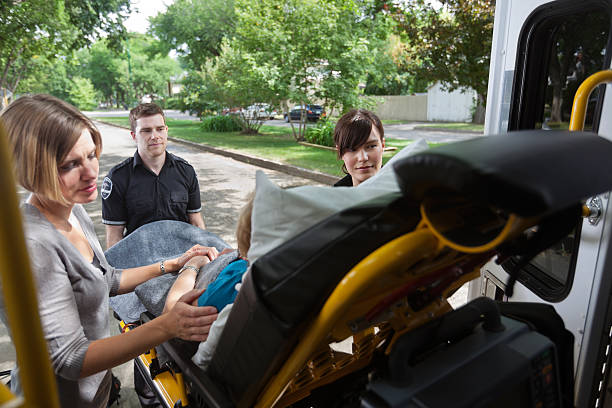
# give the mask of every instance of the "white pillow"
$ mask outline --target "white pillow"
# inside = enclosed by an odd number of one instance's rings
[[[400,191],[393,168],[393,163],[406,157],[428,149],[427,143],[422,139],[418,139],[398,152],[375,176],[354,187],[308,186],[302,186],[289,189],[282,189],[272,182],[268,178],[261,170],[256,172],[256,190],[253,207],[251,244],[248,254],[249,263],[253,262],[259,257],[327,217],[342,210],[387,193]]]

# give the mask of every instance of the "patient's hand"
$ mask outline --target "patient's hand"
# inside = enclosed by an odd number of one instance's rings
[[[168,293],[165,304],[163,313],[167,312],[174,307],[180,297],[194,288],[195,283],[197,276],[197,272],[190,268],[183,270],[179,275],[173,284]],[[185,266],[193,266],[199,270],[201,267],[210,262],[209,258],[206,256],[195,256],[186,262]]]
[[[217,309],[211,306],[200,307],[189,305],[202,294],[203,290],[199,290],[193,289],[181,296],[173,307],[165,314],[167,328],[174,337],[178,337],[185,340],[194,341],[206,341],[212,324],[217,318]]]

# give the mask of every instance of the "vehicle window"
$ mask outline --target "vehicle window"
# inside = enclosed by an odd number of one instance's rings
[[[568,129],[574,95],[579,85],[590,75],[610,66],[609,45],[610,24],[612,13],[609,4],[599,1],[574,1],[555,2],[555,8],[545,5],[534,11],[523,27],[519,41],[508,130],[535,129]],[[539,255],[523,269],[519,281],[545,300],[553,302],[560,301],[568,294],[572,284],[580,233],[581,219],[576,219],[576,229],[563,240]],[[585,125],[585,130],[597,131],[605,85],[594,91],[589,99]],[[512,260],[506,268],[513,267]]]

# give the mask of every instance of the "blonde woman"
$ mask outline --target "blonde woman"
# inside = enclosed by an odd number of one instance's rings
[[[0,116],[7,133],[14,160],[17,180],[31,194],[22,208],[27,245],[37,289],[40,316],[58,386],[61,406],[106,407],[111,385],[110,369],[173,337],[201,341],[207,338],[210,326],[217,316],[215,309],[194,307],[189,304],[200,295],[201,291],[192,291],[185,294],[168,313],[125,334],[109,337],[108,296],[132,291],[138,284],[161,274],[179,270],[191,257],[205,256],[212,260],[218,255],[215,248],[195,246],[179,257],[143,267],[118,270],[108,264],[95,234],[93,224],[81,205],[94,201],[97,196],[98,161],[102,147],[100,134],[93,124],[74,107],[52,96],[35,95],[21,97],[10,105]],[[11,381],[14,391],[19,392],[18,381]],[[6,323],[4,311],[0,315]]]

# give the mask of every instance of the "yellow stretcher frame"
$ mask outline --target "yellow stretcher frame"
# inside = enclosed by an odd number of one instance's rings
[[[317,318],[286,362],[277,374],[265,388],[258,401],[256,407],[260,408],[272,406],[278,402],[290,380],[306,362],[309,356],[315,351],[316,347],[328,334],[332,326],[336,322],[352,299],[369,284],[374,280],[385,274],[390,258],[402,259],[401,252],[407,249],[427,252],[429,245],[420,246],[423,240],[434,240],[438,249],[444,246],[463,252],[472,254],[483,253],[494,248],[522,228],[528,227],[534,220],[525,220],[511,214],[506,225],[497,237],[487,244],[477,247],[469,247],[447,240],[444,234],[434,228],[427,216],[426,211],[421,206],[421,214],[423,218],[422,226],[427,227],[399,238],[384,246],[367,257],[354,268],[341,282],[325,304]],[[612,69],[595,73],[586,79],[577,90],[574,100],[569,130],[578,131],[583,129],[588,99],[592,91],[599,85],[603,83],[612,83]],[[376,268],[372,268],[373,263],[378,263]],[[424,236],[417,236],[413,234],[427,234]],[[402,241],[402,245],[397,244]]]
[[[36,298],[35,288],[24,238],[7,139],[6,135],[0,122],[0,189],[3,193],[3,198],[0,202],[0,275],[6,312],[16,350],[24,397],[16,398],[4,385],[0,383],[0,407],[60,407],[55,380],[41,326]],[[369,256],[351,271],[328,300],[307,336],[316,340],[324,338],[329,327],[327,322],[343,312],[343,300],[362,290],[364,285],[372,279],[372,274],[367,272],[367,265],[373,259]],[[285,364],[265,389],[256,406],[270,406],[278,400],[287,384],[287,380],[308,357],[307,342],[301,342]],[[612,83],[612,70],[605,70],[592,75],[581,84],[575,95],[569,129],[574,131],[583,129],[588,98],[595,87],[604,83]],[[408,233],[416,242],[421,240],[437,242],[436,246],[439,250],[442,244],[435,239],[441,237],[431,231]],[[383,247],[383,256],[394,247],[397,240]],[[506,235],[513,228],[507,227],[502,235]],[[504,238],[500,235],[496,240],[500,242]],[[470,248],[470,253],[478,252],[474,248]],[[403,236],[399,240],[407,239]]]

